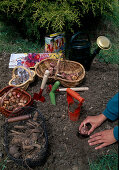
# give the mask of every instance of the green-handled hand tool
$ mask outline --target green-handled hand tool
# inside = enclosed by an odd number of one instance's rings
[[[58,81],[56,81],[52,88],[51,92],[49,94],[51,102],[51,104],[56,105],[55,95],[55,91],[59,88],[60,82]]]

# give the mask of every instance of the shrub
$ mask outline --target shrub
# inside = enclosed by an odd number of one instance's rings
[[[84,18],[83,17],[91,12],[94,16],[97,16],[104,13],[109,13],[112,9],[112,8],[111,4],[113,0],[54,0],[24,0],[1,0],[0,3],[0,11],[2,16],[5,17],[5,16],[9,19],[15,20],[19,22],[23,28],[26,33],[27,36],[32,36],[30,35],[37,37],[39,40],[40,36],[40,31],[43,30],[44,34],[48,34],[50,33],[69,30],[74,31],[74,28],[77,27],[79,28],[81,25],[81,18]]]

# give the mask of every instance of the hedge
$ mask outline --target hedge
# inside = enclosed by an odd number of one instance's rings
[[[23,27],[25,34],[30,37],[30,36],[34,36],[38,39],[40,39],[40,32],[42,31],[47,34],[55,32],[64,31],[69,30],[74,31],[75,26],[76,27],[80,28],[81,24],[81,18],[82,18],[90,13],[92,13],[94,17],[95,16],[101,15],[104,13],[108,13],[112,11],[113,9],[111,4],[113,0],[54,0],[56,1],[50,0],[1,0],[0,3],[0,10],[1,16],[13,21],[14,20],[18,22],[16,23],[21,23],[21,27]]]

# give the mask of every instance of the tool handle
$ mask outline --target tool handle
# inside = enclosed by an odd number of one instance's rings
[[[55,76],[56,78],[59,71],[59,68],[61,60],[61,57],[64,55],[63,54],[59,55],[59,58],[58,59],[56,69],[57,67],[55,74]]]
[[[84,98],[83,98],[76,92],[69,88],[66,89],[68,90],[66,90],[68,94],[74,98],[82,103],[83,101],[84,103]]]
[[[41,85],[41,89],[43,90],[45,86],[49,76],[49,72],[50,74],[49,70],[46,70],[44,75],[43,78]]]
[[[58,81],[56,81],[52,88],[51,92],[53,92],[53,93],[59,88],[60,82]]]
[[[75,91],[85,91],[90,89],[87,87],[78,87],[74,88],[69,88]],[[66,88],[63,88],[59,89],[59,91],[66,91],[68,89]]]
[[[23,120],[27,120],[27,119],[31,118],[31,115],[22,115],[24,116],[20,116],[7,119],[6,122],[11,123],[11,122],[15,122]]]

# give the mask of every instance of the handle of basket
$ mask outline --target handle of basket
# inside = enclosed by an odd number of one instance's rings
[[[55,77],[56,77],[59,71],[59,69],[61,58],[63,55],[64,54],[60,55],[59,56],[56,68],[57,68],[55,73]]]
[[[12,87],[12,83],[11,83],[14,79],[18,77],[17,75],[15,76],[16,75],[12,75],[12,79],[10,79],[8,83],[10,87],[11,85]]]
[[[37,62],[34,67],[35,69],[36,70],[39,64],[39,62]]]
[[[29,73],[29,80],[31,80],[32,82],[33,77],[32,79],[32,75],[30,71],[31,70],[29,70],[26,68],[22,66],[17,66],[13,69],[12,74],[13,79],[15,76],[16,78],[15,71],[16,69],[21,68],[25,70]]]

